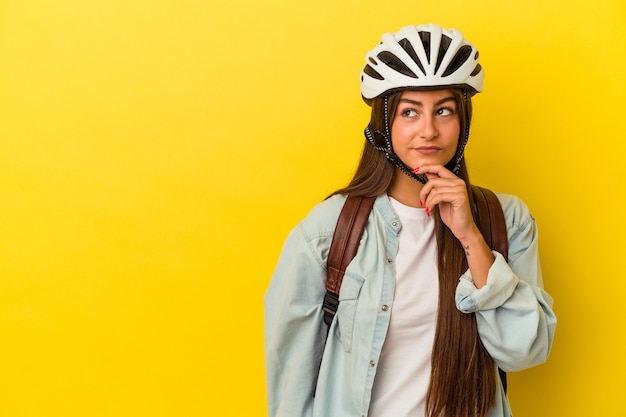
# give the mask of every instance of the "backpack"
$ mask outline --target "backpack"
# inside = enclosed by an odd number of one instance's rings
[[[324,321],[329,329],[338,307],[339,303],[338,297],[345,270],[357,252],[359,243],[376,197],[366,197],[349,195],[346,200],[339,216],[331,244],[327,262],[327,269],[326,292],[323,305],[324,315]],[[471,189],[477,214],[478,226],[486,242],[490,248],[497,251],[508,260],[508,241],[504,214],[497,196],[490,190],[472,184]],[[500,369],[498,369],[505,393],[507,388],[506,373]]]

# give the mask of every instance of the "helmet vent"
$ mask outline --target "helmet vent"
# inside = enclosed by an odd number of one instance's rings
[[[382,51],[377,55],[379,59],[383,62],[388,66],[398,72],[404,75],[414,78],[418,78],[416,74],[407,67],[397,56],[392,53],[388,51]]]
[[[437,57],[436,65],[435,68],[435,72],[438,72],[439,68],[444,57],[450,45],[452,40],[449,36],[445,35],[442,35],[441,40],[439,47],[439,51]]]
[[[473,77],[477,75],[482,69],[481,65],[479,64],[478,63],[473,72],[469,75]]]
[[[369,76],[375,79],[382,80],[384,80],[384,77],[382,76],[377,72],[376,72],[369,64],[364,67],[363,72]]]
[[[428,63],[430,64],[430,57],[431,53],[430,49],[431,41],[431,34],[430,32],[420,31],[419,34],[424,50],[425,51]]]
[[[467,61],[470,56],[472,51],[472,47],[467,45],[463,45],[465,46],[460,47],[453,58],[448,66],[442,75],[444,77],[448,76],[456,71]]]
[[[419,58],[412,45],[408,39],[404,38],[398,42],[399,44],[417,65],[423,74],[427,74]]]

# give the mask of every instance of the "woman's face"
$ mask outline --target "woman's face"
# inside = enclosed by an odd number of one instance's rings
[[[445,165],[454,157],[457,147],[460,131],[459,110],[451,90],[437,90],[435,91],[406,91],[402,93],[391,128],[392,145],[395,153],[406,165],[412,169],[428,164]]]

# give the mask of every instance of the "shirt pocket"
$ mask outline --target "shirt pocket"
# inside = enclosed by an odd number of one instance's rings
[[[359,295],[366,279],[358,276],[349,276],[346,274],[342,282],[338,300],[339,302],[337,312],[337,316],[339,331],[339,336],[345,351],[349,353],[351,349]]]

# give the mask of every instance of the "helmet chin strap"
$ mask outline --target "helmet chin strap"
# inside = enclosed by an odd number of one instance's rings
[[[426,175],[417,175],[397,156],[393,150],[392,146],[389,121],[388,106],[388,95],[383,98],[384,106],[384,121],[385,131],[373,130],[370,124],[365,128],[364,133],[367,141],[376,149],[385,153],[386,158],[395,165],[398,169],[411,178],[425,185],[427,181]],[[465,132],[463,141],[458,148],[454,158],[445,167],[449,169],[457,176],[464,157],[464,150],[468,141],[469,135],[469,112],[467,102],[467,93],[463,89],[463,94],[465,102]],[[381,146],[376,143],[375,136],[383,137],[385,145]],[[454,165],[451,169],[449,165],[454,161]]]
[[[464,105],[465,111],[465,128],[464,137],[463,141],[459,145],[454,159],[454,165],[450,170],[456,175],[458,175],[460,168],[461,163],[464,158],[464,150],[467,144],[469,137],[470,123],[469,108],[467,91],[463,90]]]

